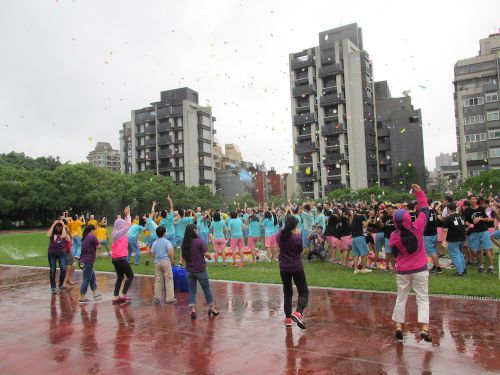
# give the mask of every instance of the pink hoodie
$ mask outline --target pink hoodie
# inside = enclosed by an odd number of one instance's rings
[[[416,220],[412,224],[410,214],[405,209],[398,209],[393,216],[393,220],[396,230],[391,234],[390,241],[390,245],[392,252],[396,257],[396,270],[398,274],[408,274],[415,273],[427,270],[427,257],[423,240],[423,234],[428,218],[429,214],[427,198],[424,191],[420,190],[415,192],[415,194],[420,210]]]
[[[112,246],[112,259],[128,257],[128,241],[127,232],[130,226],[130,217],[127,217],[127,220],[119,218],[115,221],[112,236],[113,241]]]

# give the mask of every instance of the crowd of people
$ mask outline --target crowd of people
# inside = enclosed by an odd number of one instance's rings
[[[326,202],[319,204],[308,202],[283,206],[236,207],[231,211],[174,208],[173,200],[168,196],[163,210],[157,210],[158,203],[153,201],[150,213],[132,218],[128,206],[115,220],[112,233],[112,248],[110,252],[106,218],[97,221],[92,214],[87,221],[84,216],[63,214],[48,230],[49,243],[48,254],[52,294],[74,286],[73,275],[77,263],[83,271],[79,302],[83,304],[89,302],[86,296],[89,285],[95,299],[102,297],[97,289],[94,263],[98,252],[110,256],[117,275],[112,303],[118,305],[130,302],[127,292],[133,280],[134,275],[130,262],[134,255],[134,265],[141,265],[141,248],[146,256],[145,265],[153,259],[155,271],[154,303],[175,303],[172,268],[177,250],[179,265],[186,267],[189,286],[189,303],[192,319],[196,318],[196,290],[199,282],[209,305],[208,316],[218,316],[206,268],[206,259],[214,261],[215,266],[227,266],[229,257],[233,266],[242,268],[248,255],[248,263],[278,261],[283,284],[285,319],[285,325],[290,326],[294,320],[300,328],[305,328],[302,314],[308,299],[308,289],[302,261],[327,261],[351,268],[355,274],[366,274],[378,269],[397,273],[398,295],[393,315],[396,326],[396,337],[401,340],[406,300],[412,287],[417,295],[419,321],[422,325],[421,337],[427,341],[431,341],[428,331],[428,274],[442,274],[441,258],[448,252],[456,276],[463,277],[473,265],[480,273],[485,272],[484,255],[488,263],[487,273],[495,273],[493,261],[493,243],[500,246],[500,230],[496,230],[500,216],[496,199],[469,194],[468,199],[456,201],[449,195],[441,201],[432,202],[418,185],[412,185],[417,201],[396,203],[378,202],[372,197],[372,202]],[[292,280],[297,286],[299,297],[296,311],[292,313]],[[60,268],[58,289],[55,278],[57,261]],[[428,270],[428,259],[432,261],[432,269]]]

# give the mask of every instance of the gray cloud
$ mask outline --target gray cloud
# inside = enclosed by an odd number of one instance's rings
[[[201,104],[210,104],[216,117],[217,138],[223,143],[237,143],[247,161],[263,161],[283,172],[292,164],[290,102],[287,54],[318,45],[318,32],[353,22],[363,27],[364,45],[373,60],[375,80],[388,80],[394,97],[404,90],[411,90],[414,106],[422,108],[426,164],[433,168],[435,155],[456,150],[453,101],[453,66],[456,60],[477,54],[479,39],[498,30],[500,9],[499,1],[481,1],[472,8],[471,2],[352,2],[339,4],[329,1],[311,3],[294,1],[237,2],[233,1],[168,2],[164,1],[19,1],[3,1],[0,17],[0,43],[3,52],[0,61],[0,125],[1,133],[0,152],[23,151],[33,156],[58,155],[64,160],[83,161],[97,141],[108,141],[118,148],[118,131],[122,123],[130,118],[130,110],[143,107],[159,99],[159,91],[187,85],[199,92]]]

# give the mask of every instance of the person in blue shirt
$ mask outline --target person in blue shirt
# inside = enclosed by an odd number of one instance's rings
[[[240,262],[239,266],[243,268],[243,262],[244,256],[243,252],[244,248],[243,237],[243,224],[241,220],[235,211],[230,212],[230,218],[228,221],[228,228],[230,236],[230,245],[232,253],[233,259],[233,266],[237,266],[236,257],[236,252],[238,249],[240,258]]]
[[[183,208],[178,210],[178,216],[176,220],[174,220],[174,224],[178,224],[175,228],[175,239],[176,245],[180,247],[182,243],[184,237],[186,226],[193,223],[194,219],[196,216],[193,211],[189,209],[185,211]],[[179,261],[179,266],[182,266],[182,252]]]
[[[170,210],[168,213],[165,209],[161,212],[161,216],[162,218],[160,222],[160,226],[162,226],[166,228],[166,232],[165,236],[168,241],[173,245],[175,244],[175,240],[174,215],[173,203],[170,197],[171,196],[167,196],[167,201],[169,202]]]
[[[260,239],[261,227],[261,223],[258,215],[257,215],[255,210],[251,210],[251,214],[249,217],[249,227],[248,248],[252,254],[254,264],[259,258],[257,255],[258,248],[257,250],[256,246]]]
[[[318,205],[317,208],[317,215],[315,219],[315,226],[317,227],[321,227],[323,230],[323,232],[320,234],[324,234],[324,228],[325,229],[326,227],[326,217],[323,212],[323,207],[320,205]]]
[[[154,219],[155,215],[155,208],[158,202],[154,201],[153,200],[152,208],[150,213],[146,220],[145,226],[145,230],[147,230],[150,234],[147,238],[146,243],[148,250],[146,258],[146,265],[149,265],[149,259],[151,251],[151,247],[154,241],[158,238],[156,232],[156,230],[158,226]]]
[[[141,217],[138,224],[135,224],[130,227],[127,233],[128,241],[128,260],[130,263],[131,254],[135,252],[135,265],[140,264],[140,250],[137,243],[139,235],[145,230],[146,219],[143,217]]]
[[[311,211],[311,205],[306,202],[302,204],[300,211],[299,210],[303,225],[302,234],[303,245],[304,249],[308,248],[310,244],[308,237],[313,228],[314,221],[314,217]]]
[[[174,261],[174,254],[172,244],[164,236],[166,232],[166,228],[160,225],[155,232],[157,238],[152,245],[151,250],[154,255],[155,273],[154,302],[155,304],[159,304],[162,298],[163,289],[165,289],[166,294],[165,303],[169,304],[177,302],[177,300],[174,296],[174,287],[172,269],[172,265]]]
[[[246,238],[246,246],[248,246],[249,228],[249,219],[251,212],[251,211],[247,206],[245,202],[243,213],[241,218],[243,223],[243,233],[244,243]]]
[[[218,266],[218,259],[221,254],[223,261],[223,266],[226,266],[226,254],[225,250],[226,240],[226,224],[221,218],[220,212],[215,212],[210,228],[210,239],[213,244],[215,265]]]
[[[270,211],[264,211],[264,218],[261,222],[261,224],[264,228],[265,240],[265,246],[266,248],[268,261],[271,262],[274,257],[277,261],[276,255],[277,249],[275,222],[273,215]]]
[[[197,229],[199,237],[208,245],[209,229],[209,223],[211,219],[210,210],[203,212],[198,212],[196,213],[197,219]],[[198,207],[198,209],[202,209],[200,208]]]

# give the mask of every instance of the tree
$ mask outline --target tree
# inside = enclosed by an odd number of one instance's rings
[[[484,172],[477,176],[471,177],[466,180],[464,184],[464,188],[469,191],[473,192],[477,194],[482,190],[483,191],[483,195],[487,196],[491,194],[497,196],[500,188],[500,170],[490,170]]]
[[[409,161],[402,161],[404,162],[399,162],[397,168],[396,166],[395,179],[393,185],[396,190],[409,190],[411,186],[417,179],[417,174],[415,166]]]

